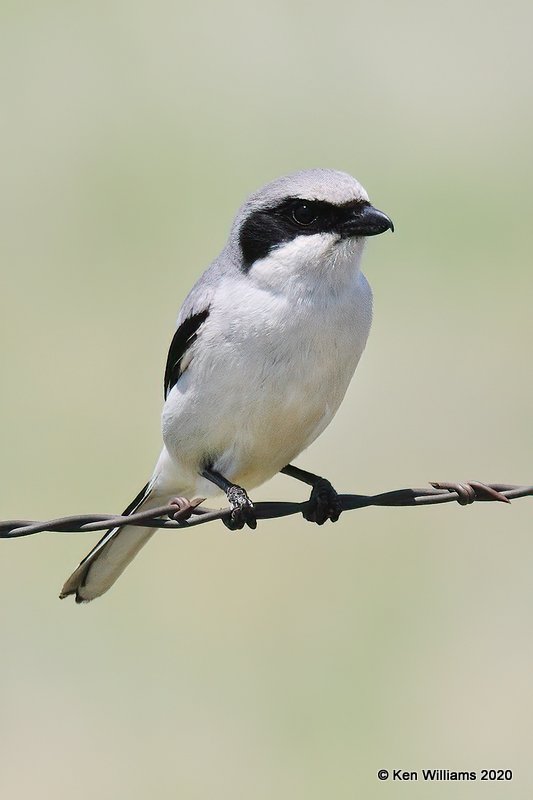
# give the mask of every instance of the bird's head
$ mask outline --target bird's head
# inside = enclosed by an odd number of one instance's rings
[[[274,181],[250,196],[237,215],[232,230],[230,241],[238,251],[243,271],[263,282],[273,286],[293,278],[308,281],[315,278],[321,282],[335,280],[357,272],[366,237],[393,230],[393,224],[388,216],[371,205],[367,193],[358,181],[346,173],[328,169],[313,169],[294,173]]]

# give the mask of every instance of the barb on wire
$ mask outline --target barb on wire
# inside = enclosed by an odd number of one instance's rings
[[[46,531],[64,533],[85,533],[104,530],[125,524],[171,530],[188,528],[216,520],[228,519],[233,511],[228,507],[217,510],[202,507],[203,499],[187,500],[176,498],[167,505],[126,516],[106,514],[89,514],[69,516],[45,521],[25,520],[8,520],[0,522],[0,538],[9,539],[32,535]],[[456,501],[462,505],[470,504],[475,501],[496,501],[508,503],[514,499],[533,495],[533,486],[525,486],[505,484],[485,484],[474,480],[462,483],[442,482],[431,483],[431,489],[400,489],[374,495],[340,494],[339,499],[343,512],[373,506],[392,507],[432,505]],[[253,505],[257,519],[273,519],[304,512],[309,507],[310,501],[302,502],[259,502]]]

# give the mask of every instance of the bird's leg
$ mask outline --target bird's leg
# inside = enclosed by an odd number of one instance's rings
[[[326,479],[289,464],[281,470],[282,473],[301,481],[313,487],[312,488],[308,506],[303,513],[305,519],[316,523],[320,525],[324,524],[328,519],[335,523],[338,520],[343,509],[337,493],[330,482]]]
[[[224,491],[232,509],[231,516],[227,519],[223,520],[224,524],[231,530],[239,530],[243,528],[245,524],[252,529],[256,529],[257,523],[254,507],[245,490],[241,487],[232,483],[219,473],[209,468],[202,469],[202,476],[213,483],[219,488]]]

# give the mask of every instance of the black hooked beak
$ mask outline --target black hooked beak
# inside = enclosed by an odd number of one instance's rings
[[[364,237],[377,235],[383,233],[388,230],[394,231],[394,226],[392,221],[386,214],[369,204],[365,204],[354,208],[348,219],[341,225],[341,234],[342,238],[354,237],[359,236]]]

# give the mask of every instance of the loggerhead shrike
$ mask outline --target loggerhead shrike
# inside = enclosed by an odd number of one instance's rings
[[[281,472],[313,486],[306,518],[319,524],[337,520],[341,511],[335,490],[327,480],[293,466],[291,462],[321,434],[338,410],[366,343],[372,319],[372,292],[359,267],[366,237],[394,229],[390,218],[372,206],[365,190],[350,174],[328,169],[312,169],[279,178],[249,197],[236,216],[226,246],[189,293],[178,316],[177,329],[170,346],[164,379],[165,401],[162,414],[163,448],[152,477],[124,514],[167,504],[175,495],[190,498],[224,492],[233,511],[228,528],[256,527],[254,508],[246,492]],[[61,598],[75,593],[76,602],[88,602],[107,591],[155,531],[150,528],[127,526],[109,530],[63,585]]]

